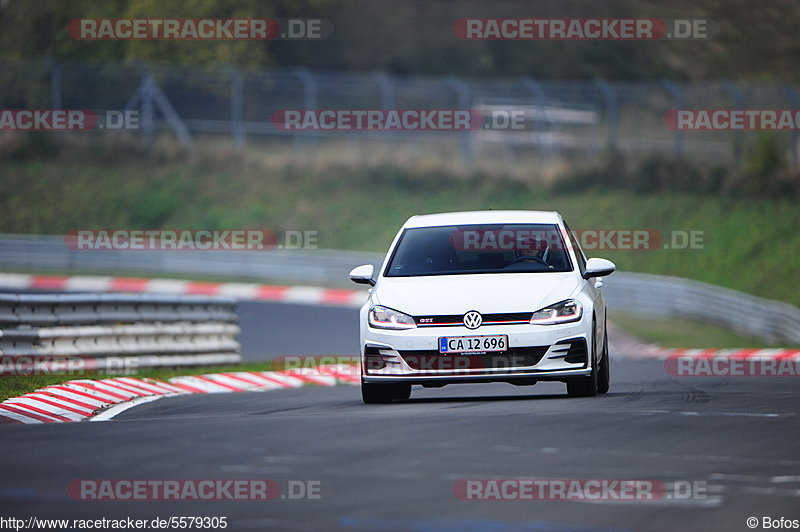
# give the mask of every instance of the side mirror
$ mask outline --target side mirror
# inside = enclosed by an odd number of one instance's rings
[[[615,264],[608,260],[600,258],[591,258],[587,260],[586,269],[582,277],[587,280],[593,277],[600,277],[609,275],[616,270]]]
[[[358,284],[366,284],[373,286],[377,283],[373,278],[374,268],[372,264],[367,264],[356,267],[352,269],[349,275],[352,281]]]

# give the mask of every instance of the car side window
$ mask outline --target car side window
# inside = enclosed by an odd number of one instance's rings
[[[586,270],[586,258],[581,248],[578,243],[573,231],[569,227],[565,220],[564,225],[575,253],[577,260],[579,270],[582,276]]]

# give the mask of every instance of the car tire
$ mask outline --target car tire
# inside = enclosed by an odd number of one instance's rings
[[[570,397],[592,397],[598,394],[598,373],[595,368],[590,376],[572,379],[567,382],[567,392]]]
[[[406,401],[410,399],[411,393],[411,385],[409,384],[398,383],[396,385],[394,398],[399,401]]]
[[[604,333],[604,342],[602,356],[598,370],[598,380],[597,393],[604,394],[608,392],[610,383],[610,362],[608,347],[607,332]]]
[[[570,379],[566,381],[567,392],[569,397],[590,397],[595,396],[598,392],[599,370],[597,362],[596,346],[593,346],[592,353],[592,370],[589,376]],[[597,325],[593,322],[593,334],[592,339],[596,338],[595,330]]]
[[[365,404],[374,404],[389,403],[395,400],[409,400],[411,392],[411,385],[402,383],[366,383],[362,380],[361,385],[362,399]]]

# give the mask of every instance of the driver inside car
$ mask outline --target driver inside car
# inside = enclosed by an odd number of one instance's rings
[[[543,237],[537,237],[533,236],[521,241],[519,247],[515,250],[516,258],[509,264],[516,264],[528,262],[537,262],[550,268],[554,266],[547,264],[547,255],[549,247],[547,239]]]

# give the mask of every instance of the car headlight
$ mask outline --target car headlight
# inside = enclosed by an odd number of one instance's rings
[[[383,306],[376,305],[370,308],[368,315],[368,320],[371,327],[385,329],[409,329],[416,328],[416,324],[411,316]]]
[[[568,299],[541,309],[534,312],[529,323],[545,325],[558,324],[572,322],[580,320],[582,316],[582,306],[580,302],[573,299]]]

